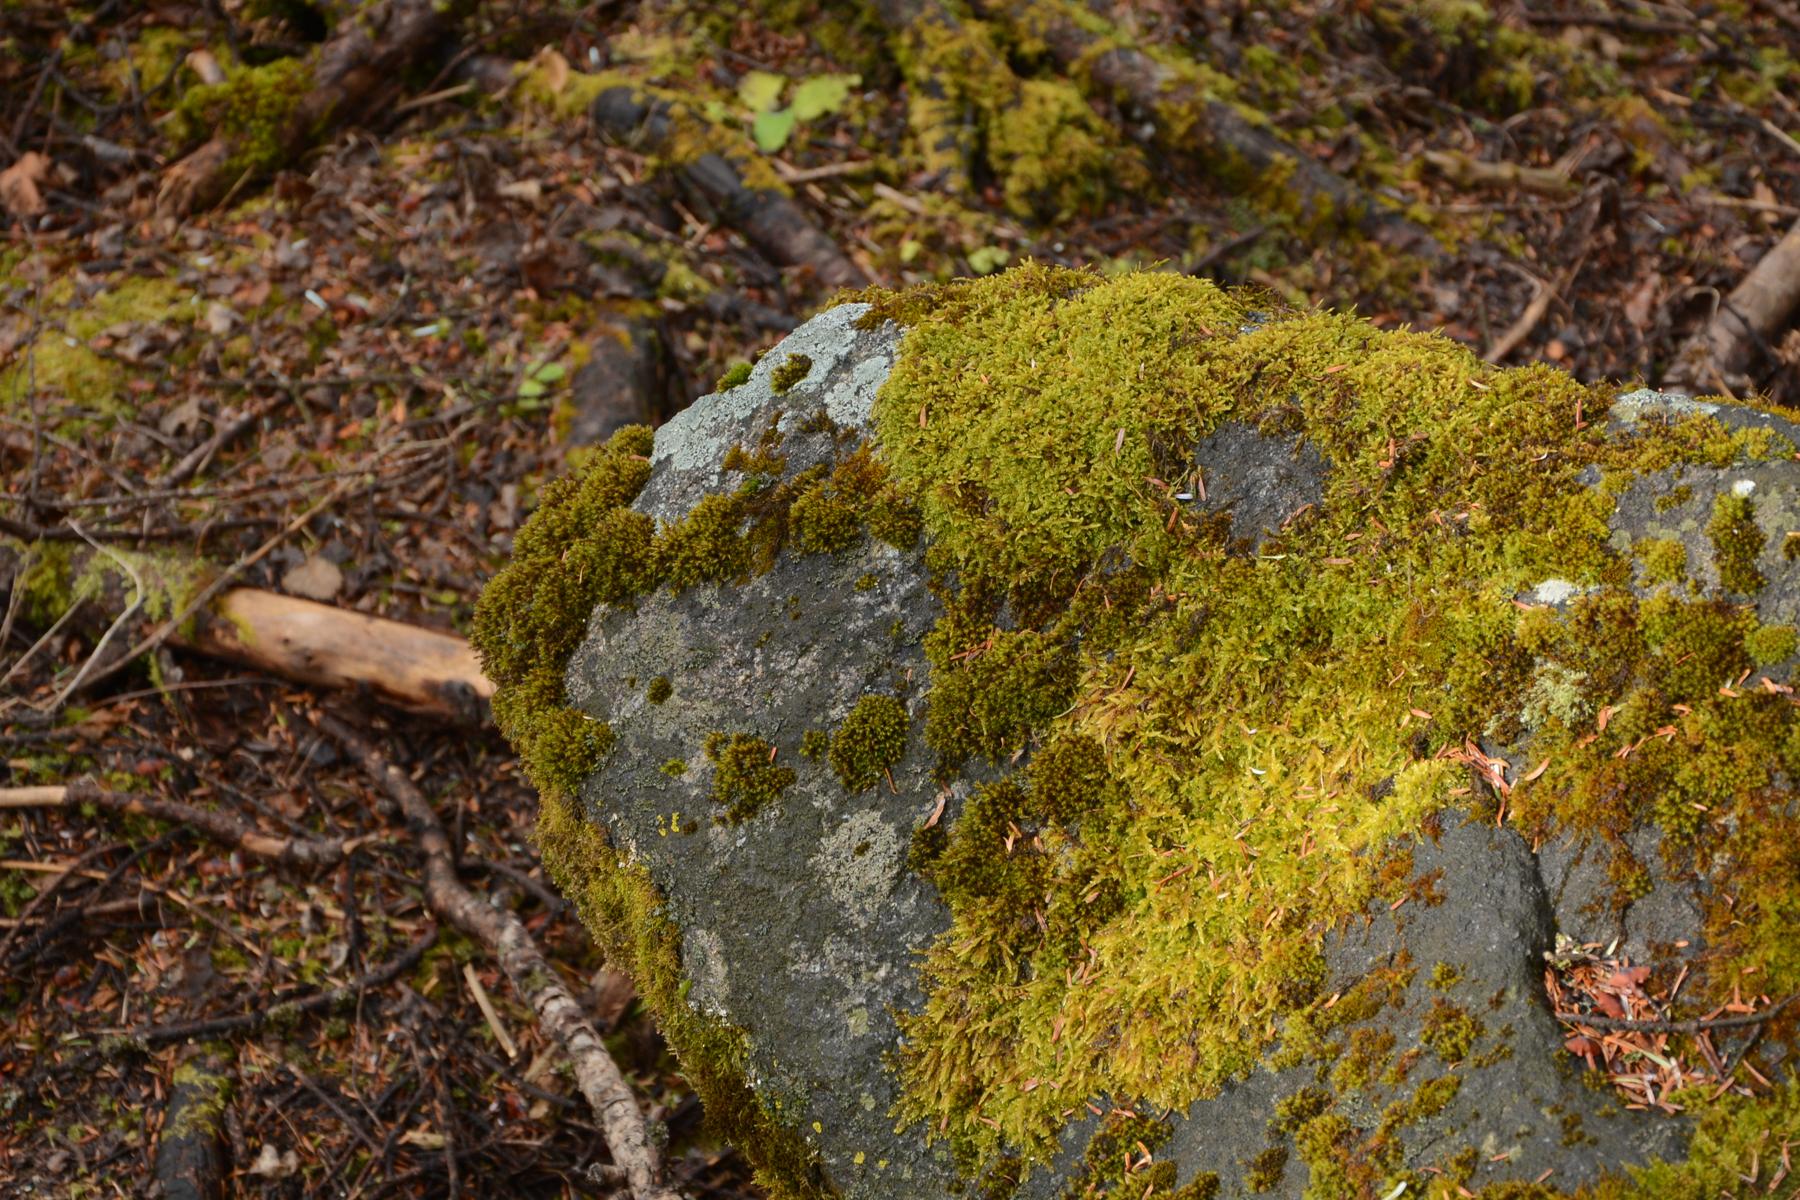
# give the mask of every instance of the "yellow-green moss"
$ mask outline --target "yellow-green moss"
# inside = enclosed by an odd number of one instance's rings
[[[280,59],[262,66],[230,68],[223,83],[198,85],[184,93],[173,112],[168,128],[173,141],[185,149],[207,138],[220,137],[230,142],[232,153],[227,165],[229,173],[266,172],[284,163],[297,139],[311,134],[296,124],[300,103],[311,90],[311,69],[300,59]]]
[[[753,368],[752,364],[746,361],[740,361],[733,364],[716,382],[715,390],[719,392],[729,391],[746,383],[750,379]]]
[[[714,732],[708,735],[704,744],[705,756],[715,769],[711,793],[712,800],[726,809],[719,819],[723,824],[737,824],[752,818],[777,799],[783,791],[795,781],[796,775],[791,768],[775,765],[776,747],[751,734]]]
[[[1643,567],[1645,581],[1650,584],[1667,583],[1677,583],[1683,579],[1687,571],[1687,551],[1684,543],[1672,538],[1647,538],[1639,541],[1634,550]]]
[[[809,375],[813,365],[810,357],[803,354],[791,354],[770,373],[770,385],[773,392],[778,395],[786,393]]]
[[[666,675],[655,677],[646,688],[646,698],[649,703],[658,705],[667,701],[673,694],[672,684]]]
[[[1706,532],[1714,547],[1714,565],[1723,586],[1731,591],[1743,594],[1753,593],[1764,586],[1767,580],[1754,564],[1767,539],[1755,520],[1755,506],[1750,497],[1727,493],[1718,496]]]
[[[847,791],[860,792],[876,784],[886,770],[904,755],[909,723],[904,706],[894,696],[872,694],[861,697],[832,738],[827,757]]]

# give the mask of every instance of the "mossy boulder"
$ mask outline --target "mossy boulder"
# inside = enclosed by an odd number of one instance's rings
[[[544,858],[609,952],[634,971],[714,1115],[778,1196],[1453,1196],[1713,1196],[1749,1187],[1770,1147],[1800,1136],[1793,1014],[1650,1046],[1690,1083],[1646,1108],[1570,1051],[1545,985],[1571,952],[1650,969],[1641,984],[1677,1017],[1765,1008],[1800,988],[1800,730],[1788,677],[1799,641],[1800,429],[1760,409],[1584,385],[1548,368],[1494,369],[1436,335],[1390,331],[1169,275],[1100,276],[1028,266],[982,281],[844,299],[656,432],[625,431],[546,497],[478,611],[476,639],[501,689],[494,709],[544,793]]]

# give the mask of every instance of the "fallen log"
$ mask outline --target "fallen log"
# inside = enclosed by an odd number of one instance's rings
[[[693,143],[693,136],[683,136],[683,127],[705,119],[670,101],[636,88],[623,85],[606,89],[595,98],[588,112],[594,125],[606,137],[653,154],[675,156],[670,164],[680,182],[725,224],[742,232],[756,250],[777,265],[809,269],[822,284],[834,288],[867,286],[869,279],[828,234],[819,229],[792,198],[775,186],[753,182],[741,164],[722,151],[709,149],[686,158],[678,153],[681,143]]]
[[[1732,292],[1722,299],[1710,321],[1682,348],[1671,381],[1703,390],[1754,390],[1752,375],[1757,361],[1800,310],[1800,223],[1796,223],[1758,262]]]
[[[471,0],[374,0],[353,8],[339,5],[331,35],[303,62],[284,60],[254,68],[243,68],[223,82],[204,86],[183,99],[196,125],[210,135],[166,170],[156,200],[158,214],[176,218],[217,204],[242,183],[292,161],[339,125],[376,113],[397,96],[408,68],[427,57],[472,6]]]
[[[1062,68],[1091,91],[1119,105],[1131,119],[1126,127],[1134,138],[1235,189],[1264,193],[1270,201],[1290,203],[1305,228],[1327,229],[1347,225],[1392,238],[1416,254],[1435,256],[1438,244],[1427,231],[1394,212],[1393,208],[1296,146],[1269,125],[1255,121],[1208,86],[1207,72],[1196,64],[1172,64],[1153,56],[1121,36],[1101,32],[1067,6],[1035,0],[985,0],[977,9],[1005,24],[1019,42],[1043,45]]]
[[[317,686],[364,690],[393,706],[469,726],[486,722],[492,688],[467,642],[457,636],[255,588],[237,587],[223,590],[184,621],[168,637],[172,645]],[[24,589],[21,615],[47,628],[61,619],[90,634],[110,628],[124,614],[136,612],[165,616],[184,607],[185,598],[199,593],[214,570],[206,564],[174,556],[151,556],[62,545],[32,550],[0,542],[0,585]]]

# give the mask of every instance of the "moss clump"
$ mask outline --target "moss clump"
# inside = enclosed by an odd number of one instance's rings
[[[295,142],[311,133],[298,122],[299,105],[311,90],[311,73],[307,65],[299,59],[282,59],[265,65],[232,69],[222,83],[191,87],[177,104],[169,126],[176,142],[186,148],[208,137],[223,137],[233,147],[227,173],[267,172],[282,164],[289,156]]]
[[[1447,1064],[1459,1063],[1468,1056],[1483,1029],[1481,1023],[1466,1011],[1442,999],[1434,999],[1421,1034],[1421,1042]]]
[[[1800,648],[1800,631],[1789,625],[1759,625],[1745,636],[1744,648],[1750,659],[1758,667],[1769,667],[1785,662]]]
[[[831,747],[831,739],[829,735],[820,730],[810,729],[803,733],[799,748],[800,756],[810,761],[819,761],[827,755]]]
[[[1643,569],[1645,582],[1651,584],[1680,582],[1687,572],[1687,550],[1683,543],[1675,539],[1652,538],[1641,540],[1634,549]]]
[[[1755,520],[1755,505],[1748,495],[1721,494],[1716,500],[1706,532],[1714,547],[1714,564],[1723,588],[1741,594],[1751,594],[1761,589],[1768,581],[1756,566],[1756,561],[1767,539]]]
[[[1252,1194],[1270,1192],[1280,1185],[1285,1175],[1289,1152],[1285,1145],[1273,1145],[1266,1148],[1244,1164],[1243,1187]]]
[[[672,778],[679,778],[687,774],[688,766],[686,760],[679,758],[671,758],[663,763],[659,769],[663,774]]]
[[[770,373],[770,383],[772,391],[778,395],[785,394],[809,375],[813,364],[811,358],[803,354],[791,354]]]
[[[713,732],[704,743],[704,754],[715,769],[710,798],[726,808],[719,821],[724,824],[739,824],[754,817],[794,782],[796,775],[792,769],[775,765],[776,747],[750,734]]]
[[[750,379],[754,367],[749,361],[739,361],[730,366],[716,382],[715,390],[719,392],[729,391],[744,384]]]
[[[1446,962],[1438,962],[1434,966],[1428,979],[1428,986],[1435,990],[1446,991],[1453,987],[1462,979],[1463,971],[1459,966]]]
[[[876,784],[891,765],[899,761],[904,754],[910,722],[903,705],[894,696],[871,694],[860,698],[831,739],[828,757],[845,788],[852,792],[860,792]]]
[[[673,694],[672,683],[666,675],[659,675],[651,681],[646,690],[646,699],[650,704],[659,705],[667,701]]]

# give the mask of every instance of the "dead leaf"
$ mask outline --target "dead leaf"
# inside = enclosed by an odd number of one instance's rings
[[[260,1148],[257,1159],[247,1170],[251,1174],[273,1179],[285,1178],[297,1173],[299,1166],[298,1156],[293,1150],[279,1151],[271,1144],[265,1143]]]
[[[287,571],[282,578],[282,589],[292,595],[325,603],[335,598],[342,589],[344,581],[342,572],[337,565],[318,555],[309,556],[302,564]]]
[[[559,94],[566,86],[570,76],[571,68],[567,60],[561,53],[550,47],[544,47],[533,57],[533,65],[536,69],[538,82],[552,94]]]
[[[203,84],[216,85],[226,82],[227,74],[210,51],[202,47],[190,51],[185,58],[185,64],[199,76]]]
[[[158,428],[163,434],[173,437],[187,434],[199,425],[203,418],[198,398],[191,397],[163,415],[158,422]]]
[[[12,215],[22,219],[39,215],[45,211],[45,205],[38,186],[50,172],[51,160],[37,151],[27,151],[0,174],[0,204]]]

